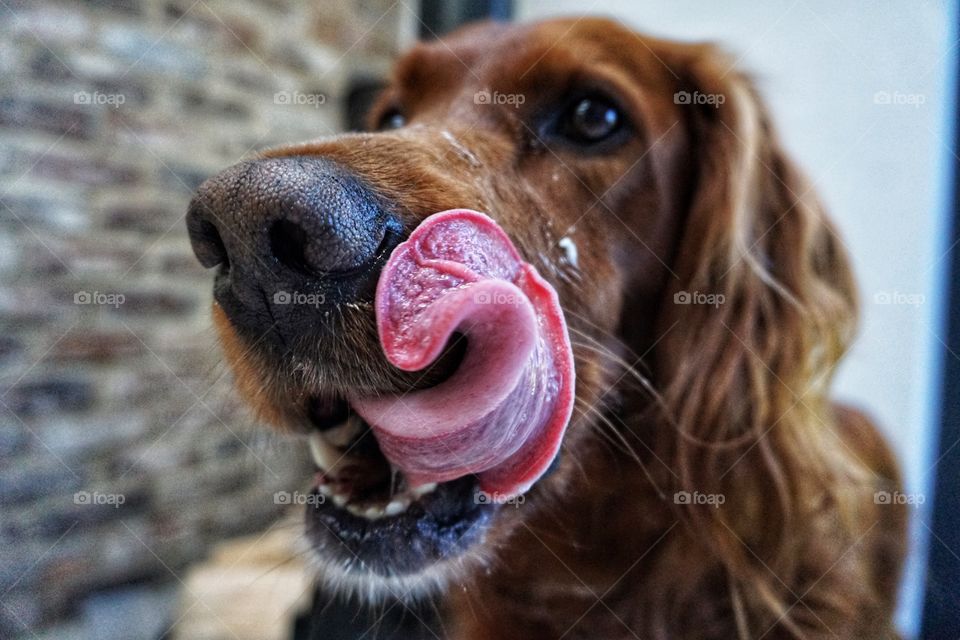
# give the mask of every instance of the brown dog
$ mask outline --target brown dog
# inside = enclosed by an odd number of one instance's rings
[[[874,496],[900,486],[895,462],[868,419],[827,399],[832,372],[853,334],[857,308],[851,271],[840,240],[798,172],[782,151],[754,88],[715,48],[644,38],[611,21],[585,18],[516,26],[486,24],[469,27],[444,40],[417,46],[398,63],[392,83],[370,115],[372,131],[277,148],[225,172],[201,186],[188,218],[196,254],[206,266],[217,266],[214,317],[241,392],[266,421],[312,436],[331,502],[308,508],[307,531],[328,584],[369,597],[443,597],[445,628],[454,638],[642,638],[649,639],[812,638],[875,639],[896,637],[891,622],[905,539],[905,511]],[[575,352],[576,408],[553,468],[513,505],[477,504],[470,475],[418,495],[387,463],[370,431],[345,399],[360,394],[397,394],[439,383],[464,357],[456,343],[425,373],[402,372],[388,364],[379,345],[372,302],[378,275],[391,250],[428,215],[457,207],[487,212],[559,295]],[[402,513],[384,512],[383,504],[402,494]],[[292,291],[308,304],[289,304]]]

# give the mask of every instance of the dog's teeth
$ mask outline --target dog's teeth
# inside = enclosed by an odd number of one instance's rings
[[[409,502],[405,500],[392,500],[384,509],[384,513],[388,516],[396,515],[406,510],[409,505]]]
[[[308,439],[311,455],[315,464],[322,470],[329,471],[333,469],[343,455],[333,446],[319,433],[312,433]]]
[[[333,494],[332,499],[334,503],[337,507],[344,507],[347,503],[347,498],[340,494]]]
[[[369,507],[365,512],[365,517],[369,519],[378,519],[384,515],[384,510],[377,507]]]
[[[420,485],[412,489],[413,495],[418,498],[423,496],[434,491],[438,487],[437,483],[428,483],[426,484]]]
[[[347,420],[339,426],[326,430],[323,435],[326,440],[332,444],[339,447],[346,447],[352,443],[355,439],[361,435],[363,427],[363,422],[359,415],[355,414],[351,414]]]
[[[333,493],[331,489],[328,485],[323,484],[319,484],[318,489],[319,493],[326,497],[330,497]]]

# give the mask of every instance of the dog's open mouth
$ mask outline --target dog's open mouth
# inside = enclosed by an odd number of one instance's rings
[[[412,574],[464,551],[480,539],[494,507],[478,490],[477,478],[468,476],[447,482],[412,485],[404,473],[391,465],[381,452],[371,427],[343,400],[319,402],[314,400],[311,421],[318,430],[309,437],[310,452],[317,469],[312,500],[308,501],[307,514],[308,535],[325,558],[357,572],[369,571],[385,576]]]
[[[319,469],[317,495],[325,497],[311,511],[311,528],[323,537],[322,526],[369,568],[397,573],[419,570],[476,542],[491,505],[515,499],[544,474],[556,455],[573,406],[573,358],[557,294],[521,257],[504,232],[486,215],[466,210],[453,210],[429,216],[393,253],[380,276],[376,298],[377,329],[385,356],[393,366],[406,371],[450,370],[436,384],[405,393],[361,394],[311,400],[308,412],[316,432],[309,442]]]

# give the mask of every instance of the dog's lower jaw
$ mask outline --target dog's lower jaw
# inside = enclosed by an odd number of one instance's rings
[[[492,555],[482,544],[457,556],[434,563],[420,572],[404,575],[383,576],[365,568],[363,561],[355,557],[348,560],[335,560],[326,555],[304,535],[300,537],[302,546],[301,553],[307,560],[317,585],[324,593],[337,596],[359,605],[370,605],[375,606],[393,602],[409,604],[432,600],[445,593],[449,588],[466,584],[472,576],[489,568],[493,560]]]

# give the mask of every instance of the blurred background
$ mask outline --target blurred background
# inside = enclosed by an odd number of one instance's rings
[[[956,401],[944,389],[956,389],[957,329],[947,324],[954,243],[955,86],[958,42],[956,5],[945,2],[834,3],[828,0],[753,2],[568,0],[463,2],[367,0],[288,2],[281,0],[0,0],[0,638],[158,638],[187,607],[179,600],[189,568],[210,557],[213,544],[240,535],[260,539],[289,507],[274,496],[299,488],[307,468],[289,445],[258,428],[235,400],[209,324],[210,278],[192,258],[183,220],[191,193],[202,180],[260,147],[332,134],[348,128],[387,70],[392,57],[418,37],[429,38],[475,16],[528,20],[556,14],[606,14],[655,35],[720,42],[755,77],[789,150],[814,180],[853,256],[862,295],[862,335],[840,373],[836,394],[865,408],[881,423],[900,456],[914,502],[913,553],[898,618],[907,637],[941,638],[951,610],[960,617],[960,521],[960,454]]]

